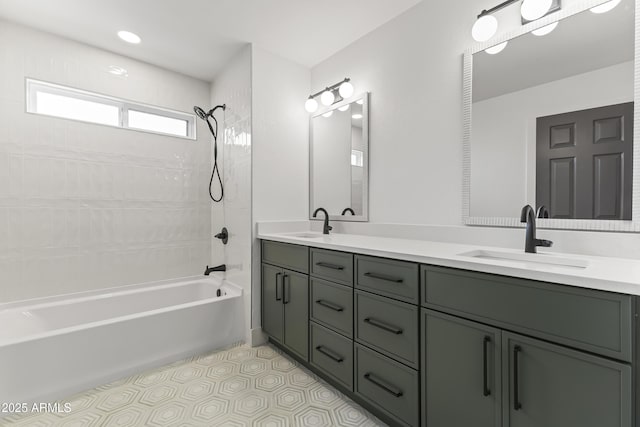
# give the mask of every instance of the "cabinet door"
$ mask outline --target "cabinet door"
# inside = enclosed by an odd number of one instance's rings
[[[496,427],[501,425],[501,334],[499,330],[474,322],[423,309],[422,313],[423,347],[423,425],[430,427]]]
[[[309,329],[308,321],[309,317],[308,310],[309,281],[308,276],[286,270],[284,270],[283,283],[283,295],[284,317],[285,324],[284,331],[284,344],[306,360],[308,360],[308,342],[309,338],[308,327]]]
[[[631,427],[631,366],[522,336],[503,332],[503,379],[504,397],[503,410],[505,426],[517,427]]]
[[[283,293],[282,286],[282,282],[284,274],[282,269],[265,264],[262,264],[262,324],[264,332],[276,340],[282,342],[284,331],[284,324],[282,295]]]

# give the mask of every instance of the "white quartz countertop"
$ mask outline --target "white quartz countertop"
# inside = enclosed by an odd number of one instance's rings
[[[640,261],[627,259],[563,254],[538,250],[540,257],[536,254],[526,254],[521,250],[472,245],[371,236],[367,235],[339,234],[322,235],[310,232],[306,233],[267,233],[259,232],[258,239],[281,242],[407,261],[522,278],[634,295],[640,295]],[[492,257],[478,258],[466,254],[483,251],[524,258],[523,260],[497,259]],[[567,265],[554,265],[535,261],[538,259],[548,261],[558,260],[569,264],[586,265],[584,268]],[[301,237],[305,234],[312,237]]]

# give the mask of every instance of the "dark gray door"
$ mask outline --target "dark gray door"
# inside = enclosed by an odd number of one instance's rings
[[[545,205],[549,210],[551,218],[631,220],[633,129],[633,102],[537,118],[536,202],[538,206]]]
[[[503,332],[503,398],[504,426],[520,427],[631,427],[631,407],[632,401],[631,366],[530,338]]]
[[[496,427],[501,425],[502,412],[501,375],[501,339],[499,330],[474,322],[423,309],[422,318],[426,352],[423,352],[423,373],[426,381],[425,396],[422,396],[427,427]]]
[[[306,360],[308,360],[308,339],[309,341],[308,322],[309,318],[308,311],[308,307],[309,281],[308,276],[290,271],[284,269],[283,284],[283,291],[284,319],[285,323],[284,334],[284,344]]]
[[[262,324],[264,332],[278,341],[282,342],[284,335],[284,322],[282,298],[282,279],[284,274],[282,269],[265,264],[262,264]]]

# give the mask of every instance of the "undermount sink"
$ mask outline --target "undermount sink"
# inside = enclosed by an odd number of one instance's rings
[[[476,250],[459,254],[460,256],[464,256],[474,258],[509,262],[523,266],[539,267],[543,265],[553,267],[557,267],[577,269],[583,269],[589,266],[588,261],[579,259],[562,257],[558,255],[548,254],[514,253],[488,250]]]
[[[322,238],[324,235],[320,233],[308,232],[302,232],[298,233],[288,233],[287,235],[292,237],[305,238],[310,238],[308,239],[317,238]]]

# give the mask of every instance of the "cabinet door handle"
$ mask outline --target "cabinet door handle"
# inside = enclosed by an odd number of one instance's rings
[[[382,274],[377,273],[367,272],[368,273],[364,273],[364,276],[372,278],[390,282],[399,283],[403,283],[403,279]]]
[[[389,325],[373,318],[366,318],[365,317],[364,322],[369,324],[373,326],[395,334],[398,335],[403,333],[403,329],[395,327],[396,326]]]
[[[403,392],[387,384],[370,373],[366,373],[363,377],[378,387],[398,398],[403,396]]]
[[[341,312],[345,309],[344,308],[340,306],[324,300],[316,300],[315,303],[324,307],[328,308],[337,312]]]
[[[491,336],[485,336],[483,342],[483,395],[486,397],[491,395],[491,391],[488,386],[488,347],[491,342]]]
[[[280,280],[279,280],[282,275],[282,273],[276,273],[275,279],[276,281],[276,293],[275,297],[276,301],[281,301],[282,299],[282,295],[281,297],[282,292],[280,292],[280,297],[279,294],[278,290],[279,288],[280,283],[281,284]]]
[[[522,350],[521,347],[516,345],[513,350],[513,375],[514,397],[514,410],[517,411],[521,409],[522,407],[519,397],[519,354]]]
[[[285,280],[290,277],[288,276],[290,275],[284,274],[282,278],[283,294],[282,300],[283,298],[283,304],[288,304],[290,301],[290,280]]]
[[[325,347],[321,345],[316,347],[316,350],[321,353],[335,361],[339,363],[343,362],[344,360],[342,357],[336,354],[330,350],[325,348]]]
[[[322,267],[331,269],[336,270],[344,270],[345,267],[340,265],[333,264],[324,262],[319,262],[315,265]]]

